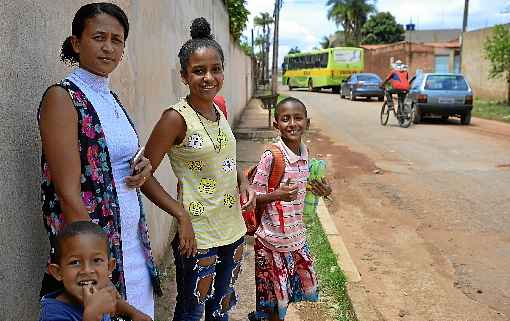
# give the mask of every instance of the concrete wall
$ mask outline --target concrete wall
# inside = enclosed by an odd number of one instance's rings
[[[75,11],[87,1],[73,0],[38,1],[34,0],[5,0],[0,3],[0,67],[3,74],[0,83],[0,169],[1,174],[0,195],[0,255],[2,259],[0,265],[0,320],[36,320],[38,308],[38,293],[48,251],[48,243],[41,218],[39,188],[39,164],[40,142],[36,121],[36,108],[46,87],[64,77],[69,70],[58,60],[61,43],[71,33],[71,22]],[[189,37],[189,26],[193,18],[203,15],[212,23],[213,31],[224,50],[226,63],[224,88],[221,94],[226,96],[231,115],[230,122],[239,116],[251,93],[251,63],[238,46],[232,43],[228,29],[228,16],[222,0],[119,0],[115,2],[126,10],[130,19],[131,29],[123,61],[112,77],[112,86],[118,93],[134,120],[140,133],[141,142],[145,143],[152,128],[164,109],[186,94],[186,89],[180,80],[177,53],[179,48]],[[166,249],[172,220],[145,200],[155,256],[160,257]],[[166,159],[157,172],[158,179],[173,193],[176,183]]]
[[[464,33],[463,39],[462,58],[462,73],[466,76],[470,83],[477,98],[501,101],[506,100],[508,91],[508,85],[505,78],[490,79],[488,76],[490,68],[490,63],[485,57],[484,51],[483,49],[486,39],[491,35],[493,28],[487,28]]]
[[[427,30],[420,30],[408,31],[410,30],[405,31],[405,41],[419,43],[442,42],[447,42],[459,38],[462,30],[460,29],[431,29]]]

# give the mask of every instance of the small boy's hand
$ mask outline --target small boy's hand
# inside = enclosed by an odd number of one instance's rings
[[[82,286],[83,296],[83,303],[84,307],[83,320],[86,321],[91,320],[95,320],[100,317],[104,314],[112,314],[116,313],[117,297],[117,292],[115,288],[111,286],[106,287],[98,290],[92,285]]]
[[[151,317],[138,310],[132,306],[127,303],[126,301],[121,298],[117,301],[117,313],[118,315],[127,316],[132,321],[153,321]]]
[[[291,184],[291,182],[290,178],[289,178],[286,183],[277,190],[278,192],[278,196],[279,200],[286,201],[288,202],[293,201],[297,199],[298,191],[299,190],[297,184]]]
[[[140,311],[136,310],[137,311],[130,315],[129,316],[132,321],[153,321],[151,317],[147,315]]]
[[[314,180],[310,181],[310,184],[312,193],[318,196],[326,197],[330,195],[332,191],[332,190],[326,178],[324,178],[320,180]]]

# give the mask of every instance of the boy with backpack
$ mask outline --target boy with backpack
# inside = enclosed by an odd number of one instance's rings
[[[264,152],[253,176],[252,187],[257,192],[257,207],[264,208],[258,227],[255,232],[255,246],[256,311],[249,314],[249,320],[284,320],[289,302],[318,301],[317,282],[310,253],[306,241],[306,230],[303,220],[303,210],[309,172],[308,153],[307,148],[302,142],[302,136],[309,125],[306,108],[299,99],[288,97],[279,102],[275,108],[275,120],[273,125],[280,133],[280,140]],[[311,190],[318,196],[328,196],[332,191],[326,180],[309,182]]]

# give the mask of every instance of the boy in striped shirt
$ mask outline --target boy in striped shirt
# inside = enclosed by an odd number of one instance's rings
[[[268,150],[264,152],[259,163],[251,186],[257,192],[257,205],[261,204],[265,209],[260,225],[255,233],[256,291],[256,311],[249,314],[249,320],[284,320],[289,303],[303,301],[317,301],[317,281],[308,247],[306,243],[306,228],[303,221],[303,212],[307,181],[309,173],[307,148],[302,142],[302,136],[309,125],[306,107],[299,99],[288,97],[279,102],[275,109],[275,120],[273,125],[280,133],[280,138],[275,145],[281,150],[285,161],[285,170],[279,188],[268,192],[268,181],[274,159],[272,152]],[[311,189],[316,195],[326,196],[332,192],[327,180],[310,182]]]

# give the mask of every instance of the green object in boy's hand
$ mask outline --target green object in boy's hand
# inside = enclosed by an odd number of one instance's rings
[[[312,159],[309,162],[309,174],[307,187],[307,191],[305,196],[304,213],[307,214],[311,214],[315,213],[318,202],[319,197],[312,193],[310,185],[309,185],[311,181],[320,181],[325,177],[326,173],[326,160]]]

